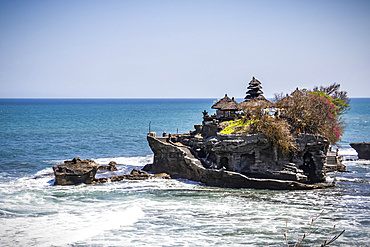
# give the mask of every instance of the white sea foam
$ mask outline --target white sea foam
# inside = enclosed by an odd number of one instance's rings
[[[105,232],[126,227],[133,224],[145,215],[139,203],[134,200],[130,201],[120,200],[111,200],[100,199],[100,197],[117,190],[123,192],[126,187],[133,188],[125,183],[108,184],[107,186],[92,185],[64,186],[50,186],[51,177],[42,177],[38,179],[28,178],[22,178],[6,183],[0,183],[0,209],[1,218],[0,237],[0,246],[36,246],[64,246],[88,239]],[[42,174],[49,171],[45,169],[39,172]]]
[[[93,160],[101,165],[105,165],[109,164],[110,161],[113,161],[117,163],[117,171],[113,172],[114,175],[118,175],[129,174],[134,168],[141,169],[147,164],[152,163],[153,159],[153,155],[147,155],[149,156],[128,157],[123,157],[101,158],[95,159]],[[99,172],[96,177],[101,177],[106,175],[103,174],[108,174],[112,172]]]
[[[339,154],[345,156],[357,156],[357,153],[355,149],[351,148],[343,148],[339,149]]]
[[[130,165],[135,166],[143,166],[149,163],[152,163],[153,159],[153,155],[148,155],[144,156],[124,157],[114,157],[98,158],[91,159],[93,160],[101,165],[105,165],[109,164],[110,161],[114,161],[118,164]],[[50,162],[54,164],[57,164],[62,163],[66,160],[62,160],[58,159],[60,160],[56,160],[44,161],[46,162]]]
[[[77,210],[70,212],[64,211],[49,215],[34,217],[8,218],[3,220],[3,225],[0,231],[1,238],[0,243],[3,246],[9,246],[9,236],[16,241],[18,246],[29,246],[33,245],[40,246],[63,246],[85,240],[109,230],[119,229],[124,226],[128,226],[133,224],[139,219],[144,217],[144,213],[138,205],[132,205],[126,208],[120,207],[111,208],[104,210],[97,208],[88,208],[82,209],[80,214]]]
[[[344,161],[343,164],[347,166],[362,167],[366,167],[370,165],[370,160],[359,160],[355,159],[357,160]]]
[[[98,185],[52,186],[53,175],[37,179],[23,178],[7,183],[0,183],[0,246],[7,246],[175,246],[238,246],[243,245],[256,246],[281,246],[284,242],[283,231],[288,220],[288,238],[294,242],[299,234],[303,234],[314,217],[324,210],[323,214],[315,223],[315,229],[320,229],[308,238],[307,245],[320,245],[330,234],[331,227],[335,224],[339,230],[346,229],[346,233],[335,243],[339,244],[350,244],[355,238],[357,243],[364,244],[369,233],[367,212],[369,208],[369,203],[366,197],[352,193],[343,187],[343,183],[360,186],[359,171],[355,170],[351,173],[331,173],[332,179],[336,179],[338,187],[323,190],[305,191],[290,191],[243,190],[208,187],[188,180],[163,180],[123,181]],[[152,161],[152,155],[142,157],[125,157],[96,159],[99,164],[107,164],[112,160],[116,161],[122,170],[134,167],[141,167]],[[350,169],[369,169],[360,161],[346,162]],[[50,167],[37,173],[44,174],[51,171]]]
[[[102,165],[107,164],[111,161],[115,161],[117,164],[121,164],[135,166],[143,166],[153,161],[153,155],[147,155],[147,156],[127,157],[120,157],[102,158],[98,158],[93,160],[97,162],[97,163],[102,164]]]

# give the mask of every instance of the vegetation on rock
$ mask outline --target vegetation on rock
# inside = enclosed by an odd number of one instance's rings
[[[342,120],[342,116],[349,108],[349,100],[346,95],[347,93],[339,90],[340,85],[335,83],[327,87],[316,87],[312,90],[303,90],[297,91],[290,96],[290,104],[288,104],[282,112],[281,117],[286,118],[294,131],[325,136],[331,144],[335,144],[340,140],[345,124]],[[281,103],[279,100],[276,105],[281,107]]]
[[[247,134],[250,132],[250,128],[251,124],[252,124],[258,121],[259,120],[251,120],[240,119],[233,121],[229,121],[221,123],[221,127],[224,129],[219,133],[224,134]]]
[[[253,133],[263,133],[271,143],[273,145],[277,146],[280,151],[285,154],[294,153],[296,150],[296,145],[295,140],[293,134],[290,130],[290,127],[288,123],[285,119],[277,118],[273,118],[265,115],[260,117],[260,121],[256,121],[252,126]]]
[[[349,109],[349,100],[345,91],[339,91],[340,85],[335,83],[327,87],[316,87],[311,90],[296,90],[289,96],[275,95],[276,101],[272,106],[268,107],[264,106],[244,107],[242,116],[238,120],[225,122],[220,125],[222,129],[221,134],[249,134],[264,133],[271,143],[271,144],[277,146],[282,153],[288,154],[296,151],[294,134],[299,133],[305,133],[325,136],[330,143],[334,145],[340,140],[345,124],[342,119],[343,114]]]

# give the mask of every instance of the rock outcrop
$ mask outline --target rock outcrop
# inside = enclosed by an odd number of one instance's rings
[[[323,182],[325,178],[325,173],[322,168],[326,157],[323,153],[327,147],[327,143],[324,138],[307,135],[298,136],[299,156],[291,157],[284,157],[270,146],[265,136],[261,134],[256,135],[235,137],[218,135],[204,139],[199,135],[184,135],[160,137],[156,137],[155,133],[151,133],[146,136],[154,155],[153,165],[145,167],[155,173],[167,173],[173,178],[182,178],[204,183],[211,186],[242,188],[275,189],[279,190],[312,189],[333,186],[328,184],[311,184],[307,183]]]
[[[117,163],[113,161],[112,161],[107,165],[100,165],[98,169],[100,170],[107,171],[117,171],[116,164],[117,166]]]
[[[114,182],[125,180],[143,180],[151,178],[158,178],[169,179],[172,177],[166,173],[154,174],[150,174],[145,171],[140,170],[136,168],[132,170],[130,174],[114,176],[99,178],[95,178],[95,173],[103,166],[98,166],[100,165],[94,161],[88,159],[82,160],[79,158],[65,161],[58,165],[53,166],[54,173],[55,179],[54,185],[74,185],[83,183],[87,184],[100,183],[105,183],[109,181]],[[108,166],[104,166],[102,170],[115,171],[117,170],[115,162],[110,162]]]
[[[105,183],[111,181],[111,182],[115,182],[125,180],[144,180],[152,178],[158,178],[167,179],[171,179],[171,177],[167,174],[166,173],[154,174],[152,175],[145,171],[144,171],[136,168],[132,170],[130,174],[114,176],[110,177],[98,178],[94,180],[94,183]]]
[[[75,158],[70,161],[66,161],[58,165],[54,165],[53,167],[55,178],[54,185],[73,185],[82,183],[89,184],[93,183],[97,171],[99,166],[99,164],[89,159],[83,160],[79,158]]]
[[[358,154],[358,158],[361,159],[363,159],[370,160],[370,144],[368,141],[367,143],[363,142],[364,143],[350,143],[350,146],[355,149]]]
[[[109,181],[114,182],[125,180],[143,180],[151,178],[151,176],[150,174],[146,172],[135,168],[135,169],[132,170],[130,174],[121,175],[109,177],[100,178],[94,179],[94,183],[104,183]]]

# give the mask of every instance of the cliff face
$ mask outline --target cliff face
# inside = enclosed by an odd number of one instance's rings
[[[211,148],[206,151],[215,153],[217,166],[224,167],[228,170],[239,172],[252,177],[271,178],[294,180],[304,182],[322,182],[325,178],[325,174],[321,171],[325,162],[325,157],[324,155],[326,146],[325,139],[315,136],[298,134],[296,139],[298,150],[295,155],[289,156],[283,154],[268,142],[267,138],[261,134],[246,136],[218,135],[212,140],[217,140]]]
[[[358,158],[361,159],[365,159],[370,160],[370,144],[368,141],[367,143],[363,142],[364,143],[350,143],[350,146],[356,150],[358,154]]]
[[[208,185],[215,186],[242,188],[283,189],[311,189],[323,186],[308,184],[325,181],[325,173],[322,168],[324,163],[327,144],[324,138],[315,136],[306,135],[298,136],[297,141],[299,152],[293,157],[286,157],[269,145],[266,137],[262,134],[247,136],[230,136],[218,135],[205,138],[195,133],[175,136],[157,137],[151,132],[147,137],[150,146],[154,154],[153,164],[149,168],[151,172],[158,173],[164,172],[170,174],[174,178],[182,178],[202,182]]]

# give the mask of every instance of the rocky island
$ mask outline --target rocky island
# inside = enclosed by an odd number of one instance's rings
[[[344,109],[340,107],[347,103],[346,97],[339,98],[335,96],[340,85],[335,84],[327,88],[317,88],[312,91],[296,89],[292,94],[281,98],[274,103],[268,101],[263,95],[261,84],[254,76],[249,84],[245,101],[237,103],[234,98],[230,99],[227,95],[211,107],[218,111],[210,117],[207,111],[203,111],[203,121],[201,125],[195,125],[195,130],[184,134],[158,136],[153,132],[147,135],[148,142],[154,154],[153,164],[146,165],[143,170],[156,173],[165,172],[173,178],[182,178],[201,182],[207,185],[214,186],[237,188],[279,189],[285,190],[322,188],[335,185],[326,183],[326,176],[325,167],[329,145],[338,141],[342,130],[334,118]],[[317,119],[327,117],[331,125],[321,125]]]

